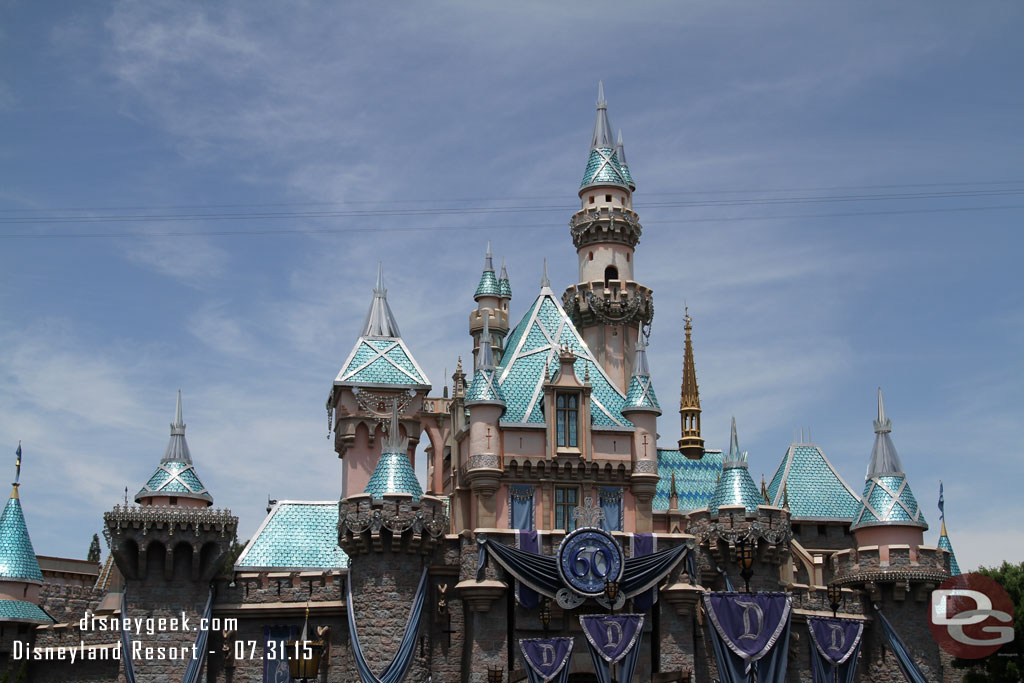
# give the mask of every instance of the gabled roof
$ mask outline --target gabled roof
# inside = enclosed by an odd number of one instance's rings
[[[398,386],[421,387],[429,386],[429,381],[401,338],[368,338],[361,335],[334,382],[335,385],[361,386]]]
[[[29,535],[18,495],[18,488],[16,485],[0,516],[0,581],[9,580],[42,583],[43,579]]]
[[[338,546],[338,501],[279,501],[272,509],[238,558],[235,564],[235,570],[306,570],[339,569],[348,567],[348,557]]]
[[[45,611],[35,604],[27,601],[17,600],[0,600],[0,622],[9,622],[39,624],[51,624],[56,622]]]
[[[688,511],[705,508],[709,503],[722,469],[722,451],[718,450],[705,451],[703,456],[699,460],[687,458],[676,449],[658,449],[658,473],[659,479],[652,505],[654,510],[665,510],[669,508],[672,476],[674,472],[679,510]]]
[[[502,423],[520,423],[545,424],[541,406],[543,402],[542,384],[557,371],[559,347],[568,347],[576,357],[574,368],[578,379],[588,378],[592,386],[591,399],[591,415],[595,427],[632,428],[633,424],[622,415],[621,410],[626,396],[613,384],[595,358],[558,301],[549,286],[543,286],[537,298],[509,336],[505,352],[497,371],[500,387],[506,403],[506,412],[502,419]]]
[[[768,487],[769,500],[773,506],[782,507],[784,495],[788,497],[791,514],[794,519],[821,520],[853,520],[860,506],[860,498],[836,470],[820,448],[814,444],[801,444],[793,443],[789,447]]]

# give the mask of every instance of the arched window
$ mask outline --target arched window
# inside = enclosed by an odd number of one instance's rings
[[[606,288],[611,280],[618,280],[618,269],[614,266],[609,266],[605,268],[604,281]]]

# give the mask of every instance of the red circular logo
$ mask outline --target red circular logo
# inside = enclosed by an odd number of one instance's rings
[[[929,626],[933,637],[943,650],[957,657],[968,659],[984,658],[994,653],[1004,644],[1014,640],[1013,602],[1005,590],[994,580],[984,575],[969,573],[954,577],[944,582],[932,592],[929,616]]]

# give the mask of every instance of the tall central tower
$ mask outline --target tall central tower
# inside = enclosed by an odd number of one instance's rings
[[[579,191],[581,207],[570,220],[571,235],[578,254],[579,282],[566,290],[562,298],[564,306],[589,347],[610,378],[624,392],[630,381],[639,327],[650,324],[653,317],[652,291],[633,280],[634,252],[642,231],[637,215],[632,209],[632,194],[635,186],[625,159],[621,130],[617,141],[613,140],[602,83],[599,87],[596,119],[587,166]]]

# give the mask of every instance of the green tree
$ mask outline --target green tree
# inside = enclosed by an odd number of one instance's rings
[[[99,564],[101,561],[101,549],[98,534],[94,534],[88,550],[87,561]]]
[[[976,573],[990,577],[1001,585],[1008,593],[1013,603],[1015,639],[1012,643],[1005,644],[994,654],[982,660],[954,660],[954,667],[961,669],[971,669],[964,677],[964,683],[1018,683],[1024,680],[1024,561],[1017,566],[1004,561],[1000,568],[979,568]]]
[[[237,533],[232,540],[223,566],[221,570],[221,576],[227,578],[232,578],[234,571],[233,567],[235,563],[248,541],[240,543],[237,540]]]

